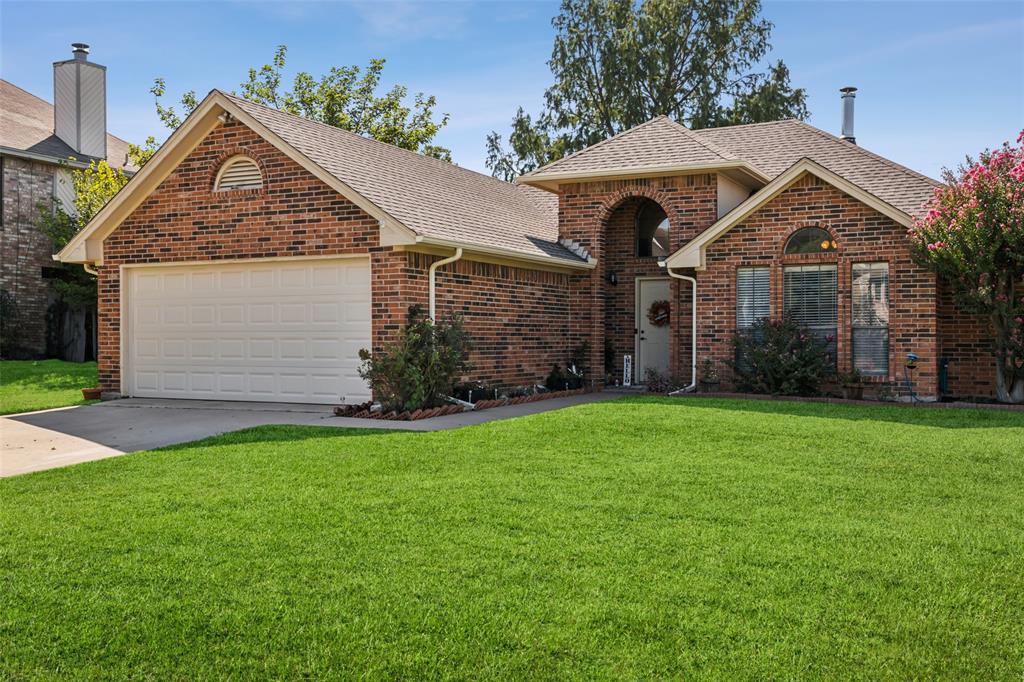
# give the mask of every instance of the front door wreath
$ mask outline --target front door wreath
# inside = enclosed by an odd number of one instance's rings
[[[648,320],[654,327],[663,327],[668,325],[670,321],[670,302],[666,300],[661,300],[652,302],[647,313]]]

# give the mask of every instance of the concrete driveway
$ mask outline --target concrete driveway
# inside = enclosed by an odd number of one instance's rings
[[[249,427],[274,424],[429,431],[443,430],[546,411],[583,403],[620,397],[611,393],[595,393],[434,418],[412,422],[388,422],[333,417],[332,406],[183,400],[130,399],[9,416],[0,418],[0,477],[22,474],[200,439]]]

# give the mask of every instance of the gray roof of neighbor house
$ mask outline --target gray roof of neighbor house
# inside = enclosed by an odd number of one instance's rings
[[[80,161],[89,162],[92,158],[77,153],[68,145],[54,134],[54,110],[53,105],[5,80],[0,80],[0,147],[18,152],[51,159],[55,162],[75,157]],[[127,163],[128,142],[107,133],[107,161],[111,166],[131,171],[136,170]]]
[[[614,171],[669,166],[708,164],[742,160],[712,142],[703,138],[665,116],[660,116],[647,122],[622,132],[610,138],[523,175],[524,180],[539,175]]]
[[[922,213],[921,204],[933,197],[933,189],[940,184],[932,179],[801,121],[791,119],[782,121],[697,130],[691,132],[702,139],[726,149],[738,157],[749,161],[773,179],[802,158],[809,158],[908,215],[917,216]]]
[[[221,93],[235,104],[312,161],[419,235],[462,243],[499,247],[526,254],[559,258],[579,263],[580,258],[558,243],[558,201],[556,195],[530,187],[512,184],[430,157],[364,137],[360,135]]]

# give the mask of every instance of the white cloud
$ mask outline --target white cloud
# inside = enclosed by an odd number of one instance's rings
[[[355,2],[352,6],[374,36],[406,41],[424,39],[445,39],[461,31],[467,25],[469,12],[473,9],[469,2],[438,2],[424,3],[405,0],[377,0],[372,2]]]
[[[870,48],[854,50],[850,56],[822,63],[814,68],[801,71],[802,77],[811,77],[832,72],[839,69],[861,64],[876,62],[909,52],[991,37],[998,35],[1015,33],[1019,38],[1024,30],[1024,19],[1014,21],[1000,21],[962,26],[951,29],[911,35],[898,41]]]

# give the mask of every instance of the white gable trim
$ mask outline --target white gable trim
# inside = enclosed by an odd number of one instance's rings
[[[867,205],[905,227],[911,227],[912,217],[807,157],[799,160],[755,194],[740,204],[703,232],[665,260],[665,265],[670,268],[693,268],[704,270],[706,263],[706,249],[732,228],[741,223],[753,213],[787,189],[807,172]]]

